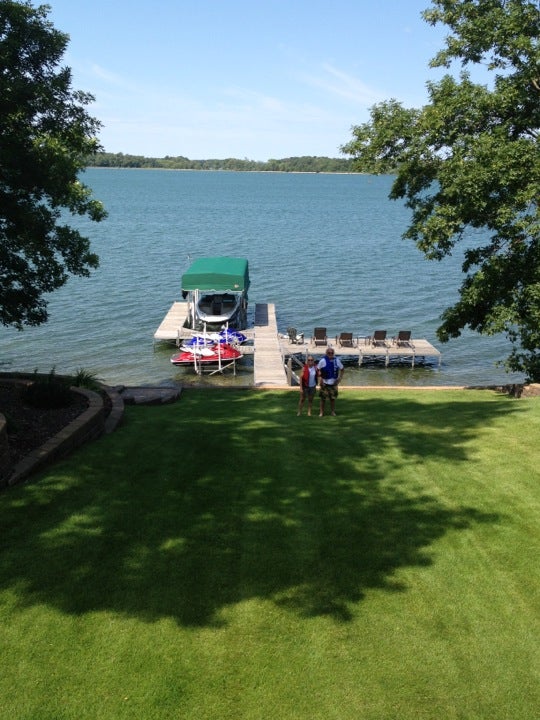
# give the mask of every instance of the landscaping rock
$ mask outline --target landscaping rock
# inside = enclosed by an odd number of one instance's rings
[[[158,405],[171,403],[176,401],[179,397],[181,392],[181,388],[173,387],[138,386],[140,387],[122,387],[120,394],[125,404],[146,405]]]
[[[540,383],[531,383],[523,386],[521,397],[533,397],[540,396]]]

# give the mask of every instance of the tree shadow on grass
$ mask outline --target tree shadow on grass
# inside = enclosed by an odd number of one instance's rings
[[[130,409],[124,429],[83,449],[72,459],[44,473],[39,481],[0,496],[0,518],[3,540],[0,556],[0,589],[16,587],[21,605],[46,602],[70,614],[106,610],[151,621],[167,616],[184,625],[218,625],[224,607],[253,597],[268,600],[304,616],[327,615],[346,622],[368,589],[377,587],[394,593],[407,590],[394,576],[400,568],[431,564],[431,545],[447,532],[498,519],[472,507],[444,504],[414,481],[415,469],[428,460],[454,464],[475,462],[469,455],[470,440],[499,416],[518,411],[516,403],[442,399],[426,404],[409,398],[381,400],[362,396],[340,401],[344,414],[338,418],[294,418],[290,395],[213,391],[185,393],[179,404],[162,408]]]

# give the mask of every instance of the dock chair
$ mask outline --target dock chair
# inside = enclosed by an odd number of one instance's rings
[[[287,327],[287,333],[288,337],[291,344],[304,344],[304,333],[298,333],[295,327]]]
[[[411,331],[399,331],[397,336],[393,337],[393,343],[399,347],[409,347],[413,348],[414,346],[411,340]]]
[[[318,345],[325,346],[328,344],[327,331],[325,327],[316,327],[313,332],[312,341],[316,347]]]
[[[376,330],[371,337],[370,342],[371,346],[378,346],[385,347],[387,346],[386,342],[387,330]]]
[[[341,335],[336,336],[336,344],[338,344],[342,347],[356,347],[353,338],[353,332],[343,332],[339,334]]]

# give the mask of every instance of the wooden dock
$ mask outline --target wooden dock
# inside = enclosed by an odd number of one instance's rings
[[[173,303],[162,322],[154,334],[154,341],[175,341],[178,345],[180,340],[183,336],[184,326],[187,316],[187,302],[183,301]]]
[[[283,387],[287,385],[283,356],[277,330],[277,324],[274,304],[259,304],[255,305],[254,352],[254,387],[272,388]]]
[[[359,356],[359,365],[363,364],[364,360],[379,359],[384,360],[385,366],[387,366],[393,361],[410,361],[413,369],[417,361],[425,362],[426,358],[435,358],[440,368],[442,357],[441,353],[425,339],[413,339],[409,343],[399,345],[391,340],[382,346],[377,345],[373,346],[366,340],[359,341],[357,349]]]
[[[310,353],[316,357],[324,356],[327,346],[334,347],[338,355],[349,361],[357,361],[359,366],[368,362],[380,362],[387,366],[391,364],[409,362],[412,367],[428,358],[435,359],[440,367],[442,357],[441,353],[425,339],[413,339],[407,344],[399,346],[389,338],[384,344],[373,345],[368,337],[354,337],[353,347],[341,347],[335,337],[329,337],[327,345],[315,345],[311,337],[306,336],[303,343],[292,343],[287,335],[278,335],[275,304],[257,303],[255,307],[255,326],[244,331],[248,337],[253,339],[253,345],[243,346],[241,352],[254,355],[254,386],[261,388],[281,388],[290,384],[290,373],[286,369],[286,362],[292,355],[305,356]],[[187,315],[187,302],[174,302],[160,325],[154,334],[154,341],[171,341],[180,346],[182,340],[192,336],[192,331],[184,326]]]
[[[372,361],[378,361],[387,366],[394,362],[409,362],[413,368],[417,362],[425,362],[426,358],[434,358],[440,367],[442,359],[441,353],[425,339],[413,339],[406,345],[398,345],[389,338],[384,344],[372,345],[369,338],[363,337],[354,338],[352,347],[341,347],[335,338],[328,338],[328,345],[315,345],[311,337],[305,337],[305,342],[299,344],[291,343],[288,337],[281,336],[280,340],[281,350],[284,357],[294,354],[321,356],[325,354],[327,347],[333,347],[338,355],[348,359],[357,358],[360,366],[365,362]]]
[[[280,344],[278,336],[275,308],[274,304],[256,304],[254,328],[243,330],[247,336],[253,338],[253,346],[241,346],[242,354],[254,354],[254,387],[283,387],[287,385],[287,381]],[[187,315],[187,302],[174,302],[160,325],[154,334],[154,341],[169,341],[180,345],[182,340],[192,337],[192,331],[184,326]]]

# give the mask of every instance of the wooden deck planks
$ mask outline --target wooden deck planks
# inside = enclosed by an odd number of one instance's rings
[[[255,347],[254,358],[254,387],[284,387],[287,383],[282,354],[278,337],[275,304],[258,303],[255,307],[255,324],[254,343]]]
[[[341,347],[333,338],[329,338],[327,346],[314,344],[310,338],[306,338],[306,342],[302,344],[295,344],[285,337],[281,337],[280,342],[284,356],[296,353],[305,354],[310,353],[317,356],[323,356],[327,347],[333,347],[338,355],[349,357],[357,357],[360,366],[366,358],[381,358],[387,365],[394,359],[409,358],[413,367],[416,360],[420,358],[435,357],[440,365],[442,354],[425,339],[412,339],[410,345],[404,346],[398,346],[390,340],[383,346],[373,346],[363,337],[354,339],[355,347]]]
[[[377,346],[373,347],[366,343],[358,345],[359,362],[360,366],[365,358],[374,357],[383,357],[387,366],[392,359],[409,358],[413,367],[417,358],[436,357],[440,366],[442,356],[440,352],[425,339],[414,339],[407,345],[399,346],[389,341],[385,346]]]
[[[168,340],[175,341],[182,336],[183,327],[187,317],[187,302],[182,302],[178,301],[173,303],[162,322],[154,334],[154,340],[164,341]]]

